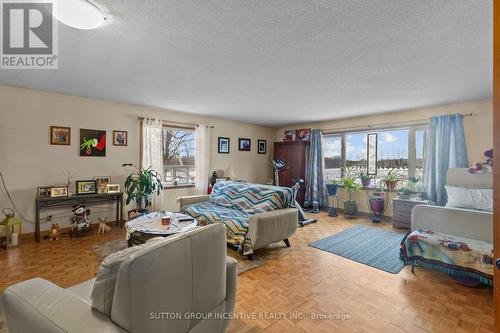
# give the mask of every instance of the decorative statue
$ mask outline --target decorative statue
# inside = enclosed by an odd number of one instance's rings
[[[91,220],[89,216],[90,214],[90,209],[86,208],[85,205],[79,204],[78,205],[74,205],[72,211],[74,214],[70,219],[70,220],[73,225],[73,229],[78,231],[83,230],[91,228],[90,227]]]
[[[99,218],[98,217],[99,223],[98,234],[103,234],[110,231],[111,229],[111,227],[106,224],[106,218],[103,219]]]
[[[61,233],[60,229],[58,224],[52,224],[49,233],[49,240],[51,241],[55,240],[59,240]]]

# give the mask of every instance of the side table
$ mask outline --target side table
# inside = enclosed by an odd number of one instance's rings
[[[393,220],[392,218],[394,228],[402,228],[411,229],[411,213],[413,208],[417,205],[436,205],[433,201],[417,198],[401,198],[397,197],[393,199]]]

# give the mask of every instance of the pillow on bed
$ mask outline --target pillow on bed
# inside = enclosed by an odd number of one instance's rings
[[[473,209],[486,211],[493,212],[493,189],[476,189],[460,187],[449,186],[445,186],[447,192],[448,198],[447,207],[462,208],[469,209]]]

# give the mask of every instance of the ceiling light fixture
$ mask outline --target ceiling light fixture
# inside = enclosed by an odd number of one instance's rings
[[[77,29],[88,30],[95,29],[103,25],[107,18],[105,14],[95,5],[91,2],[87,0],[56,0],[54,2],[53,15],[56,19],[64,24]]]

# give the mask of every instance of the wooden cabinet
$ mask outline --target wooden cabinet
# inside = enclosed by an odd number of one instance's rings
[[[435,205],[432,201],[417,199],[411,199],[393,198],[393,227],[396,228],[407,228],[407,229],[411,228],[411,213],[413,208],[417,205]]]
[[[279,175],[280,185],[289,187],[293,186],[293,179],[302,179],[306,181],[310,142],[294,141],[289,142],[274,142],[274,158],[275,160],[279,159],[284,161],[288,167],[282,170]],[[299,191],[297,197],[297,201],[303,206],[305,194],[305,183],[303,183]]]

